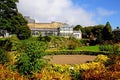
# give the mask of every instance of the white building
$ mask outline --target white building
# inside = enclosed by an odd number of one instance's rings
[[[60,28],[60,36],[66,37],[67,38],[73,35],[73,27],[68,25],[69,24],[66,24],[61,27]]]
[[[81,30],[77,31],[73,31],[73,36],[77,39],[81,39],[82,38],[82,34]]]
[[[68,38],[71,36],[75,37],[76,38],[81,39],[82,38],[81,35],[82,35],[81,31],[73,31],[73,26],[71,26],[65,23],[58,22],[44,23],[36,23],[34,19],[30,19],[30,17],[25,17],[25,18],[28,22],[28,26],[31,30],[31,34],[34,36],[40,36],[38,35],[47,36],[60,36]]]
[[[62,27],[60,27],[60,36],[62,36],[68,38],[71,36],[76,38],[77,39],[81,39],[82,38],[82,34],[81,30],[77,31],[75,31],[73,30],[73,26],[71,26],[67,24],[66,24]]]

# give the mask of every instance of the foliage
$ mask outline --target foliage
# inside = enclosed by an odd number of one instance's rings
[[[28,77],[24,75],[25,76],[21,76],[17,71],[14,72],[12,71],[10,66],[8,66],[6,67],[0,64],[0,79],[4,80],[8,79],[12,80],[13,79],[18,80],[16,79],[25,80],[103,80],[101,79],[110,80],[116,80],[120,79],[120,56],[118,55],[112,55],[108,57],[104,55],[98,55],[97,62],[92,62],[80,64],[73,65],[69,65],[51,64],[47,65],[44,67],[42,67],[41,71],[38,73],[33,73],[32,78],[28,78]],[[106,58],[108,63],[107,64],[103,64],[104,60],[106,63]]]
[[[112,50],[112,45],[100,45],[99,48],[100,51],[108,51]]]
[[[80,40],[75,39],[74,37],[66,38],[62,37],[50,36],[49,49],[55,48],[61,50],[72,49],[72,50],[76,48],[77,47],[81,46],[82,45],[80,41]],[[49,38],[48,39],[49,41]]]
[[[7,40],[7,38],[0,38],[0,47],[3,47]]]
[[[106,63],[108,59],[109,58],[105,55],[98,55],[95,59],[94,61],[97,62]]]
[[[46,48],[46,44],[44,42],[40,42],[35,40],[36,41],[32,40],[33,41],[29,40],[25,40],[24,42],[23,40],[23,44],[20,50],[20,54],[17,58],[18,60],[16,64],[17,66],[17,68],[20,73],[21,74],[28,75],[32,75],[34,73],[40,72],[40,70],[41,70],[44,65],[45,67],[46,61],[42,58],[45,54],[45,52],[44,52]]]
[[[21,40],[28,39],[31,35],[31,31],[28,26],[20,26],[18,29],[17,37]]]
[[[82,28],[83,29],[81,25],[76,25],[73,29],[73,30],[77,31],[81,30],[82,32]]]
[[[93,28],[93,26],[88,26],[83,28],[84,32],[83,34],[83,38],[89,38],[91,32]]]
[[[0,79],[3,80],[27,80],[29,79],[24,76],[20,76],[20,75],[17,71],[13,72],[10,67],[7,67],[1,64],[0,65]]]
[[[108,66],[112,66],[109,69],[114,70],[117,68],[116,66],[120,66],[119,62],[120,62],[120,55],[116,54],[109,55],[109,58],[108,61],[106,62],[105,66],[109,67]],[[115,66],[115,65],[117,65]],[[119,69],[120,70],[120,69]]]
[[[109,45],[100,45],[99,48],[100,51],[109,51],[109,53],[119,54],[119,45],[115,44],[113,45],[107,44]]]
[[[16,51],[20,48],[21,44],[20,40],[15,36],[10,37],[6,38],[6,42],[4,43],[3,48],[8,51]]]
[[[24,36],[22,35],[23,37],[23,39],[28,38],[30,33],[29,30],[29,28],[27,28],[27,21],[23,18],[22,14],[19,13],[17,7],[16,2],[17,4],[18,0],[1,0],[0,3],[0,16],[1,14],[0,19],[0,29],[2,29],[6,30],[10,33],[15,34],[17,34],[19,38],[19,34],[21,36],[21,34],[25,34],[24,35]],[[25,36],[27,36],[28,37],[24,37]],[[26,31],[23,31],[24,30]]]
[[[9,62],[9,57],[7,53],[4,49],[0,47],[0,64],[4,64],[8,62]]]
[[[120,78],[119,74],[120,76],[120,65],[118,61],[120,60],[120,57],[118,60],[118,56],[116,61],[116,59],[115,57],[115,63],[111,64],[113,65],[109,64],[106,68],[105,65],[103,63],[99,62],[93,62],[81,64],[71,65],[63,65],[55,64],[47,66],[44,68],[42,70],[40,77],[37,79],[48,80],[46,79],[50,80],[52,79],[67,80],[101,80],[103,79],[108,80],[112,80],[110,79],[115,80]],[[109,60],[108,58],[108,62],[110,60],[114,61],[114,59],[110,58]],[[112,56],[114,56],[113,54]],[[59,75],[60,74],[62,75]]]
[[[45,52],[49,55],[82,55],[80,54],[89,55],[99,55],[97,54],[109,55],[109,53],[108,52],[100,51],[89,51],[75,50],[48,50]]]
[[[109,22],[108,21],[103,29],[102,36],[104,40],[112,40],[113,38],[112,30],[111,26]]]
[[[66,66],[60,65],[53,64],[53,65],[48,66],[42,69],[41,73],[42,75],[40,79],[41,80],[54,80],[52,79],[59,80],[71,80],[70,73],[69,74],[70,69],[69,71],[69,65],[64,65]]]
[[[92,35],[92,37],[93,39],[91,40],[95,39],[95,38],[97,39],[93,42],[96,44],[98,44],[102,42],[103,41],[102,34],[104,26],[105,25],[96,25],[94,26],[88,26],[83,28],[84,33],[83,31],[82,35],[83,33],[83,38],[88,38],[89,39]],[[92,34],[91,36],[91,32]],[[93,37],[93,36],[94,36],[95,37]]]
[[[72,50],[76,49],[75,48],[79,46],[79,44],[76,44],[78,43],[72,40],[68,40],[65,45],[67,49]]]
[[[90,42],[89,41],[89,39],[81,39],[80,41],[83,46],[87,44],[86,43]]]
[[[42,75],[40,79],[43,80],[48,80],[46,79],[50,80],[52,79],[67,80],[82,80],[80,78],[81,72],[80,71],[92,70],[90,69],[94,70],[95,69],[101,69],[105,68],[103,64],[99,63],[91,62],[93,63],[89,63],[74,65],[62,65],[54,64],[45,68],[44,67],[41,73],[41,75]]]
[[[39,39],[40,41],[49,42],[51,41],[51,37],[49,36],[40,36]]]
[[[60,48],[60,49],[64,49],[73,50],[77,47],[80,47],[82,45],[80,41],[72,37],[68,38],[70,39],[65,40],[62,44],[63,44]]]
[[[120,63],[119,65],[120,60],[120,56],[118,55],[111,55],[107,61],[109,64],[104,64],[107,66],[105,68],[101,69],[92,69],[82,72],[81,71],[82,77],[81,75],[82,79],[87,80],[85,79],[90,80],[92,79],[93,80],[93,79],[98,80],[102,80],[103,79],[108,80],[112,80],[110,79],[115,80],[120,79],[120,75],[119,77],[120,73]]]

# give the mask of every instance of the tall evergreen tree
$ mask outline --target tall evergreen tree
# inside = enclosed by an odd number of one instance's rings
[[[17,7],[16,2],[17,4],[18,0],[0,0],[0,29],[4,29],[8,31],[8,32],[13,34],[17,34],[18,37],[23,37],[20,39],[24,39],[29,37],[31,33],[30,30],[27,25],[27,22],[22,15],[22,14],[19,13]],[[18,33],[22,31],[21,27],[22,28],[26,30],[21,32],[25,32],[24,33],[24,35],[21,35],[21,33]]]
[[[112,40],[113,38],[112,30],[111,26],[109,22],[108,21],[103,29],[102,36],[103,34],[103,39],[106,40]]]

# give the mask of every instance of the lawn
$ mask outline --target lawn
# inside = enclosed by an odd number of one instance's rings
[[[97,45],[95,46],[86,46],[78,47],[74,50],[78,50],[89,51],[99,51],[99,46]]]

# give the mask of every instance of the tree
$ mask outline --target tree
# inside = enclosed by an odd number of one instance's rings
[[[111,26],[109,22],[108,21],[103,29],[102,36],[104,40],[112,40],[113,38],[112,30]]]
[[[93,26],[88,26],[83,28],[83,33],[82,34],[84,35],[81,35],[85,38],[89,38],[93,28]]]
[[[2,29],[6,30],[10,33],[19,35],[19,33],[22,29],[21,28],[27,27],[27,28],[25,29],[29,29],[28,26],[27,26],[27,22],[22,15],[22,14],[19,13],[17,9],[16,2],[17,4],[18,0],[0,0],[0,29]],[[30,34],[30,32],[26,32],[28,33],[29,36]],[[29,31],[30,30],[27,30],[23,32]],[[22,27],[20,28],[18,27]],[[28,38],[27,36],[26,38]]]
[[[81,30],[82,32],[82,26],[81,25],[77,25],[72,29],[77,31]]]
[[[96,38],[96,43],[101,43],[103,40],[102,36],[102,32],[104,27],[104,25],[98,25],[94,26],[94,27],[92,31]]]

